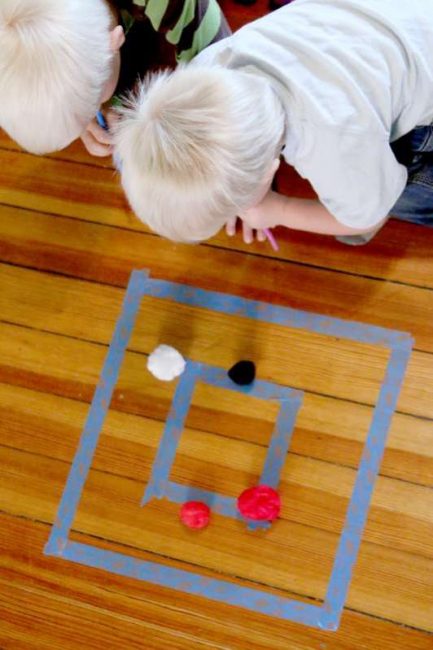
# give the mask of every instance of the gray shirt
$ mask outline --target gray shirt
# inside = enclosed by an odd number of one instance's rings
[[[415,127],[433,122],[433,0],[296,0],[292,4],[245,26],[232,36],[210,47],[197,57],[196,62],[206,64],[214,62],[232,68],[248,69],[269,79],[279,95],[287,114],[284,158],[309,180],[324,205],[341,223],[358,228],[372,228],[385,218],[403,190],[407,181],[407,169],[398,163],[389,144]]]

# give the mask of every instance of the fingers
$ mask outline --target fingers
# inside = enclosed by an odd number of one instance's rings
[[[236,233],[236,226],[237,218],[236,216],[229,219],[226,224],[226,234],[229,236],[234,236]]]
[[[243,239],[245,243],[250,244],[253,242],[254,238],[253,234],[253,230],[247,223],[243,222],[242,225],[243,235]]]
[[[256,230],[254,229],[244,221],[240,218],[242,222],[242,227],[243,239],[245,243],[250,244],[254,242],[254,233],[257,241],[262,242],[266,241],[266,236],[264,231],[260,229]],[[225,228],[227,236],[233,237],[236,233],[236,225],[239,217],[231,217],[227,222]]]
[[[97,122],[95,117],[89,124],[86,128],[86,132],[90,134],[95,140],[101,144],[108,145],[112,145],[113,138],[109,131],[102,128]]]
[[[113,152],[113,148],[112,144],[113,140],[111,133],[100,126],[95,117],[88,125],[83,133],[82,132],[81,138],[88,152],[94,156],[101,157],[110,156]]]
[[[81,136],[81,139],[85,147],[89,153],[97,157],[102,157],[109,156],[113,153],[113,148],[111,145],[103,144],[97,141],[93,135],[89,131],[85,131]]]

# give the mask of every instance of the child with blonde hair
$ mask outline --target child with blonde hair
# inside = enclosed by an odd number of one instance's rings
[[[188,61],[206,46],[230,33],[216,0],[0,0],[0,126],[26,150],[39,154],[61,149],[80,136],[88,150],[95,155],[109,155],[112,151],[112,136],[96,122],[95,116],[101,105],[112,100],[113,95],[132,87],[149,62],[149,49],[163,40],[173,51],[173,61]],[[112,113],[106,116],[110,124]]]
[[[226,223],[228,215],[240,213],[255,197],[259,200],[261,191],[265,191],[276,170],[283,137],[283,110],[276,95],[264,80],[243,72],[233,71],[213,66],[207,69],[199,67],[180,67],[175,74],[164,73],[151,77],[141,86],[139,95],[122,112],[122,117],[117,136],[118,144],[117,154],[122,161],[122,182],[133,209],[139,217],[158,233],[176,241],[198,241],[209,238]]]
[[[371,237],[391,215],[429,225],[433,223],[433,0],[297,0],[292,4],[241,28],[237,33],[202,52],[194,62],[171,73],[149,78],[126,107],[117,134],[117,149],[123,161],[123,185],[133,209],[144,222],[161,235],[179,241],[199,241],[214,235],[224,224],[232,235],[237,214],[244,220],[244,239],[251,242],[253,231],[279,226],[339,236],[362,236],[362,241]],[[318,194],[318,202],[291,198],[269,190],[281,154],[309,181]]]

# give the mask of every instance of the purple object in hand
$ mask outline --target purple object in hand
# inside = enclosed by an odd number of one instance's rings
[[[279,251],[279,247],[277,242],[270,229],[265,228],[263,231],[274,251]]]

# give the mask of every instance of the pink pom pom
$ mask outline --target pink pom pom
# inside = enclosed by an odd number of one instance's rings
[[[190,501],[183,504],[180,511],[180,518],[183,524],[192,529],[202,529],[208,525],[210,518],[210,509],[207,504],[197,501]]]
[[[237,504],[239,512],[247,519],[269,521],[275,520],[279,515],[281,508],[281,500],[277,491],[270,487],[265,485],[261,485],[244,490],[238,498]]]

